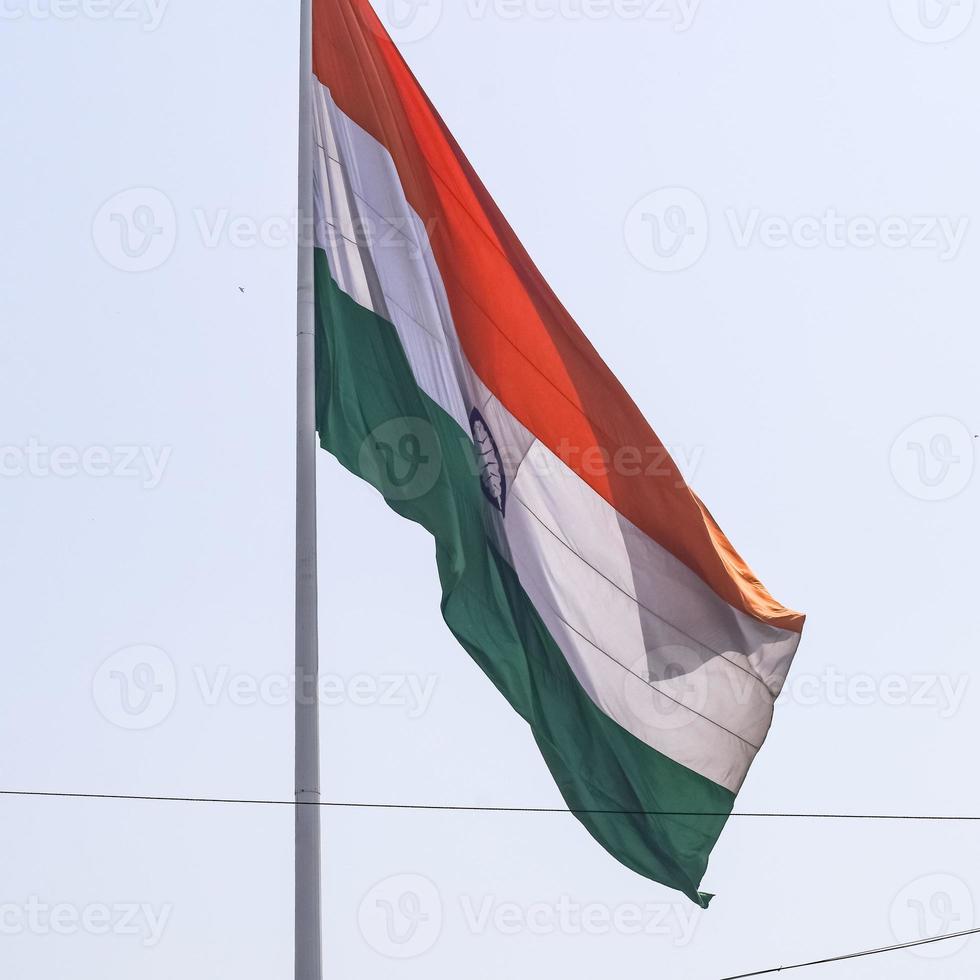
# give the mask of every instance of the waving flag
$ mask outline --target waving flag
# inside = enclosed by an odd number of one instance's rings
[[[529,725],[565,800],[591,834],[624,865],[708,905],[699,888],[709,856],[771,723],[774,704],[800,640],[804,618],[773,600],[692,492],[644,418],[542,278],[391,42],[367,0],[317,0],[314,7],[317,417],[322,444],[349,469],[378,487],[394,510],[426,527],[435,538],[445,620],[464,648]]]

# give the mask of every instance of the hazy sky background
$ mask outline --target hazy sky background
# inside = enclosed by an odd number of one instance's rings
[[[973,23],[975,0],[779,2],[600,0],[376,0],[414,70],[555,289],[646,413],[720,523],[777,597],[811,617],[772,735],[738,801],[741,811],[980,814],[977,577],[978,292],[980,25]],[[0,0],[0,605],[4,682],[0,687],[0,789],[284,799],[292,794],[294,249],[297,17],[290,5],[249,0]],[[734,819],[717,847],[704,887],[719,896],[708,913],[617,866],[569,816],[328,810],[324,815],[325,957],[330,980],[643,976],[704,980],[970,928],[980,922],[979,826]],[[292,812],[287,808],[0,798],[0,975],[21,980],[286,979],[292,971]],[[561,806],[528,732],[442,626],[431,540],[323,455],[320,470],[324,794],[330,801]],[[967,979],[980,969],[980,939],[809,971],[812,976]]]

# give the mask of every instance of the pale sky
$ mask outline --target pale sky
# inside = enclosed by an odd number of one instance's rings
[[[776,597],[811,617],[771,735],[738,801],[741,812],[980,814],[977,577],[979,304],[980,31],[972,0],[833,0],[807,5],[768,0],[376,0],[411,66],[552,285],[645,412],[715,516]],[[293,476],[297,11],[254,0],[0,0],[0,177],[0,584],[5,682],[0,687],[0,789],[289,800],[292,790]],[[975,824],[900,824],[733,819],[716,849],[704,886],[718,896],[708,912],[618,866],[570,816],[331,810],[324,813],[325,966],[328,980],[649,976],[706,980],[967,929],[980,924],[980,827]],[[292,970],[292,816],[291,809],[0,797],[0,976],[26,980],[287,979]],[[324,797],[332,801],[553,807],[563,805],[527,731],[441,624],[432,541],[324,455],[319,474]],[[802,971],[800,977],[972,979],[980,968],[980,939]]]

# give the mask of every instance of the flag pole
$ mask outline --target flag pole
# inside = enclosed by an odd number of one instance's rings
[[[300,46],[298,176],[297,416],[295,690],[295,980],[322,980],[321,906],[319,727],[318,684],[316,457],[314,355],[313,159],[312,62],[312,0],[300,0]]]

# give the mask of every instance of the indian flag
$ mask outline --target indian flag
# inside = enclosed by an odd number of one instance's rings
[[[624,865],[707,906],[709,896],[699,891],[709,856],[772,721],[773,708],[800,640],[804,617],[780,605],[760,583],[684,480],[655,433],[544,280],[406,65],[367,0],[317,0],[314,12],[317,423],[322,443],[349,470],[372,483],[398,513],[424,526],[434,536],[445,620],[460,643],[529,726],[568,806],[597,841]]]

